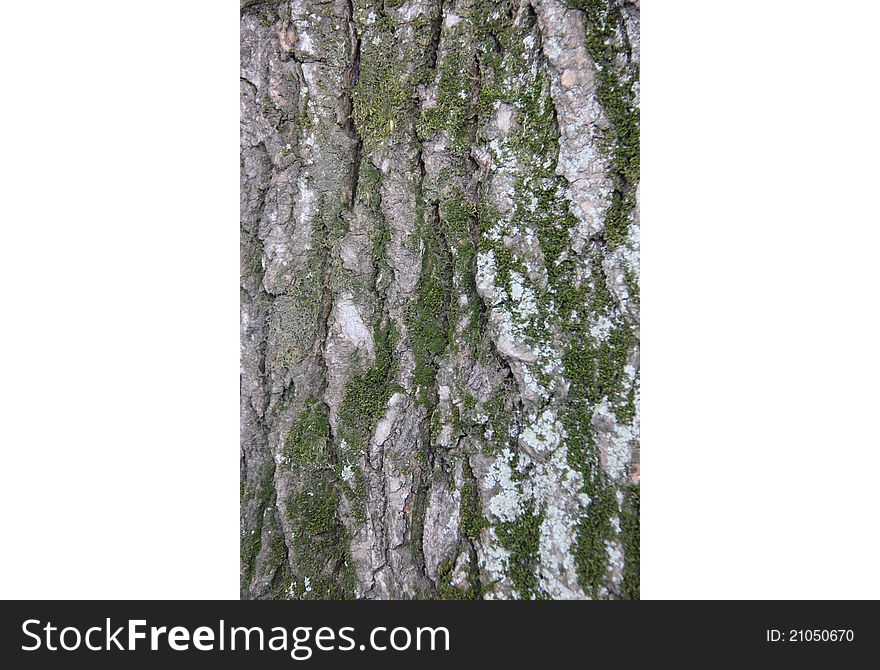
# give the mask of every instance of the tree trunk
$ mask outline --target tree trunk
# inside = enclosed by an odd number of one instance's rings
[[[243,598],[502,599],[639,597],[638,351],[639,2],[635,0],[241,0],[241,593]]]

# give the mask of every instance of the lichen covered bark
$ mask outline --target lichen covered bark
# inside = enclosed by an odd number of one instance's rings
[[[246,598],[637,598],[639,593],[638,356],[638,91],[639,3],[625,0],[295,0],[241,3],[241,595]]]

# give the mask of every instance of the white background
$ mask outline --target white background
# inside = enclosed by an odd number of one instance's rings
[[[9,3],[0,26],[2,63],[2,338],[0,598],[238,598],[238,6],[209,1]],[[877,342],[878,170],[876,4],[859,1],[834,10],[825,2],[644,1],[642,9],[642,593],[644,598],[880,598],[878,523]]]

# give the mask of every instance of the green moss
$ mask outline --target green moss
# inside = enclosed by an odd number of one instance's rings
[[[301,490],[291,497],[286,504],[288,519],[292,532],[291,544],[293,573],[291,597],[303,599],[344,599],[353,595],[347,587],[347,574],[350,570],[348,551],[348,537],[338,516],[339,495],[334,470],[321,468],[304,472]]]
[[[367,480],[361,468],[357,466],[352,466],[354,485],[353,487],[344,487],[343,489],[352,506],[352,514],[359,523],[366,523],[366,517]]]
[[[247,299],[255,299],[250,297],[255,295],[256,300],[264,299],[264,295],[260,288],[264,273],[262,262],[264,247],[258,235],[241,227],[240,232],[240,274],[243,290],[247,290],[250,295]]]
[[[491,432],[491,439],[487,439],[482,448],[483,453],[488,456],[497,454],[506,447],[515,448],[515,440],[511,436],[511,423],[515,414],[512,399],[512,394],[508,388],[506,392],[497,393],[483,405],[483,410],[488,417],[488,421]]]
[[[549,80],[540,72],[531,81],[514,78],[514,85],[503,89],[492,89],[491,104],[483,100],[487,108],[500,101],[513,105],[517,113],[517,128],[505,141],[505,146],[513,151],[523,166],[529,170],[520,175],[514,185],[514,217],[506,222],[492,206],[482,205],[477,212],[478,247],[481,253],[492,252],[496,269],[495,284],[509,290],[512,272],[528,277],[527,266],[501,239],[505,234],[536,230],[542,242],[548,243],[550,233],[555,235],[556,256],[568,245],[568,228],[574,220],[569,213],[567,203],[561,193],[563,178],[555,174],[558,150],[558,134],[556,130],[554,111],[549,95]],[[552,273],[554,266],[548,261],[548,272]]]
[[[572,324],[573,338],[564,356],[565,370],[570,383],[568,405],[562,417],[566,433],[569,465],[582,473],[584,480],[584,491],[591,501],[577,527],[574,552],[579,582],[587,594],[596,597],[607,580],[608,557],[605,544],[612,536],[611,518],[618,513],[615,488],[607,479],[599,464],[598,451],[594,443],[592,429],[593,407],[604,398],[619,399],[611,405],[620,421],[631,420],[634,413],[631,394],[620,398],[625,378],[623,369],[630,351],[635,344],[634,334],[627,323],[618,318],[607,338],[597,343],[576,324]],[[588,310],[580,316],[599,313],[597,305],[603,301],[601,297],[585,304],[581,309]]]
[[[399,78],[401,73],[390,67],[386,69],[375,68],[378,73],[373,80],[363,80],[356,86],[353,96],[354,120],[359,135],[368,146],[374,146],[392,135],[397,120],[405,108],[405,104],[410,96],[409,89],[401,84]]]
[[[443,177],[456,184],[434,209],[434,224],[422,237],[429,240],[425,247],[425,253],[434,256],[432,269],[437,280],[447,291],[445,310],[445,326],[447,330],[447,344],[454,349],[477,346],[478,340],[471,324],[478,326],[481,302],[476,290],[476,251],[473,238],[477,224],[477,208],[464,197],[457,184],[455,175],[449,174]],[[464,333],[458,333],[457,329],[464,316],[466,325]],[[467,304],[463,306],[457,296],[467,296]]]
[[[372,245],[373,265],[378,273],[387,267],[386,252],[387,246],[390,239],[390,232],[388,228],[385,224],[384,217],[378,219],[379,226],[372,238]]]
[[[287,294],[274,297],[269,306],[268,327],[274,344],[269,353],[271,365],[276,368],[291,366],[302,360],[309,346],[316,335],[321,295],[320,290],[321,278],[317,268],[307,268],[302,272],[301,276]]]
[[[584,400],[591,404],[599,403],[604,398],[608,398],[618,421],[625,424],[633,420],[635,412],[633,388],[625,385],[629,378],[625,373],[625,367],[631,350],[637,343],[632,327],[621,318],[616,318],[606,339],[597,342],[588,337],[577,337],[573,339],[563,358],[567,374],[572,383],[571,398],[575,401]]]
[[[425,520],[428,504],[430,482],[423,476],[418,483],[413,498],[411,514],[408,520],[409,544],[412,548],[413,556],[421,556],[422,563],[424,559],[423,543],[424,535]],[[418,453],[427,461],[424,449]],[[426,465],[422,465],[422,469],[427,469]]]
[[[625,562],[621,587],[622,597],[626,599],[640,599],[640,491],[638,486],[628,486],[624,491],[624,502],[622,506],[620,518],[621,537],[625,555]]]
[[[440,205],[440,221],[448,246],[456,250],[454,262],[454,278],[461,287],[467,290],[475,290],[474,279],[474,270],[475,252],[471,236],[471,230],[476,221],[476,207],[467,202],[459,192],[443,201]]]
[[[331,478],[324,472],[318,472],[312,478],[310,484],[305,490],[297,495],[288,502],[289,519],[295,524],[295,533],[307,536],[321,535],[333,532],[337,526],[338,494]]]
[[[270,461],[261,469],[260,478],[252,496],[248,486],[244,483],[242,488],[243,503],[250,499],[254,500],[256,511],[255,517],[256,521],[255,527],[249,533],[245,531],[240,538],[241,563],[246,583],[249,583],[254,576],[257,556],[262,546],[262,535],[265,509],[271,504],[274,497],[274,464]]]
[[[373,164],[371,160],[366,156],[362,156],[358,170],[358,178],[356,196],[358,200],[364,204],[371,213],[377,214],[381,213],[380,207],[381,201],[382,174]]]
[[[618,392],[622,382],[622,370],[628,351],[635,344],[628,326],[621,324],[612,331],[608,339],[597,346],[584,340],[573,343],[566,354],[565,365],[571,382],[568,409],[562,416],[567,438],[569,465],[582,473],[584,480],[584,491],[591,500],[576,528],[576,541],[573,550],[580,584],[587,594],[596,597],[607,582],[608,557],[605,543],[614,537],[611,519],[618,514],[616,488],[607,478],[599,463],[598,451],[594,443],[591,423],[593,415],[592,406],[607,394]],[[638,513],[632,514],[632,505],[628,503],[627,512],[620,514],[626,563],[630,566],[624,593],[629,597],[638,592]],[[631,421],[634,414],[631,392],[624,403],[614,407],[620,421]],[[636,509],[638,492],[635,487]]]
[[[328,444],[330,436],[330,428],[328,420],[328,413],[326,405],[311,398],[304,409],[300,413],[299,417],[287,435],[282,453],[282,462],[292,466],[305,465],[316,465],[328,463]]]
[[[287,550],[282,529],[278,528],[272,531],[269,547],[268,562],[272,565],[277,566],[283,562],[287,554]]]
[[[558,149],[555,108],[549,94],[550,80],[544,72],[539,71],[534,78],[517,89],[516,97],[510,101],[518,111],[518,125],[510,140],[510,145],[523,161],[533,160],[537,157],[546,159],[538,163],[529,163],[530,168],[538,172],[552,169],[551,165],[544,166],[547,158],[555,165]]]
[[[475,483],[470,465],[466,460],[464,466],[464,484],[461,489],[460,510],[460,533],[473,542],[479,541],[482,530],[488,527],[488,522],[482,513],[482,504],[480,500],[479,491]]]
[[[302,410],[286,441],[284,452],[293,472],[296,493],[286,502],[289,526],[292,530],[289,542],[291,571],[288,589],[290,597],[304,599],[338,599],[353,597],[355,585],[348,549],[349,538],[338,512],[341,494],[352,502],[352,514],[361,522],[365,521],[366,480],[358,464],[361,452],[366,445],[373,426],[383,412],[390,396],[398,387],[394,382],[396,367],[392,359],[396,333],[392,326],[375,330],[376,358],[369,368],[352,376],[346,388],[339,414],[341,442],[332,451],[326,405],[311,399]],[[346,466],[351,467],[354,476],[352,488],[342,482],[341,473]]]
[[[591,501],[587,508],[586,513],[580,520],[576,529],[576,540],[574,548],[574,556],[579,583],[588,595],[594,598],[598,597],[601,589],[607,582],[608,559],[605,542],[612,537],[613,529],[610,520],[617,510],[616,497],[613,487],[608,484],[598,465],[594,463],[593,476],[585,485],[585,489]]]
[[[438,569],[438,579],[437,600],[482,600],[482,590],[477,571],[471,560],[466,563],[467,577],[465,581],[459,585],[452,584],[455,563],[454,559],[443,562]]]
[[[432,221],[422,221],[419,227],[424,245],[421,275],[416,297],[407,309],[406,317],[411,336],[415,362],[414,379],[417,389],[417,402],[427,406],[431,404],[430,396],[437,369],[437,361],[446,349],[449,339],[449,319],[452,276],[451,260],[440,231],[441,220],[438,206],[434,206]]]
[[[452,250],[451,257],[452,270],[451,281],[455,295],[467,297],[466,305],[462,305],[460,299],[453,298],[449,302],[449,343],[454,350],[465,349],[476,350],[480,345],[481,323],[483,303],[477,292],[476,283],[476,251],[473,237],[477,224],[477,215],[476,208],[464,199],[459,193],[443,202],[440,208],[440,218],[448,248]],[[464,318],[461,333],[456,330],[462,322]]]
[[[509,291],[513,272],[523,276],[527,276],[528,271],[524,262],[516,256],[512,249],[497,241],[494,248],[494,254],[496,274],[495,284]]]
[[[638,304],[640,300],[640,287],[638,279],[635,272],[628,268],[626,268],[624,274],[624,280],[627,287],[630,299]]]
[[[478,80],[475,70],[476,62],[473,51],[473,38],[468,29],[469,23],[466,19],[451,29],[447,29],[444,34],[444,55],[438,67],[438,74],[436,80],[436,105],[424,110],[417,128],[421,139],[428,139],[437,133],[445,130],[450,139],[453,151],[461,155],[468,151],[476,113],[473,101]]]
[[[634,85],[638,82],[639,74],[637,67],[630,71],[618,65],[622,52],[615,37],[615,28],[623,29],[619,6],[606,0],[568,0],[568,5],[584,11],[587,31],[586,46],[591,58],[597,66],[595,70],[597,83],[596,93],[611,127],[609,142],[613,147],[611,172],[614,179],[614,188],[611,205],[606,215],[604,237],[609,246],[615,246],[625,240],[628,233],[631,215],[636,203],[635,190],[638,183],[640,166],[639,109],[635,102]]]
[[[376,147],[392,136],[396,124],[400,127],[402,118],[412,104],[414,90],[406,76],[406,55],[399,47],[399,40],[395,32],[394,22],[385,14],[382,6],[360,0],[355,9],[355,19],[361,32],[359,74],[352,96],[353,109],[352,114],[357,133],[368,149]],[[371,12],[374,20],[368,24],[366,18]]]
[[[542,598],[538,588],[537,570],[539,558],[540,528],[544,518],[543,511],[536,513],[534,507],[530,506],[520,513],[514,521],[498,523],[494,528],[502,546],[510,552],[509,565],[509,575],[518,594],[521,599]]]
[[[346,386],[342,404],[339,411],[340,435],[352,449],[364,448],[375,425],[385,412],[388,401],[393,393],[402,389],[395,381],[398,367],[394,359],[394,349],[398,336],[393,324],[390,320],[386,328],[377,328],[374,332],[374,338],[376,355],[373,365],[364,372],[354,374]],[[349,464],[355,460],[342,459]]]

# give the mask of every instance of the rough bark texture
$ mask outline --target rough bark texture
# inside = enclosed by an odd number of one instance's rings
[[[241,0],[241,593],[243,598],[637,598],[639,593],[638,378],[638,124],[639,2],[627,0]]]

